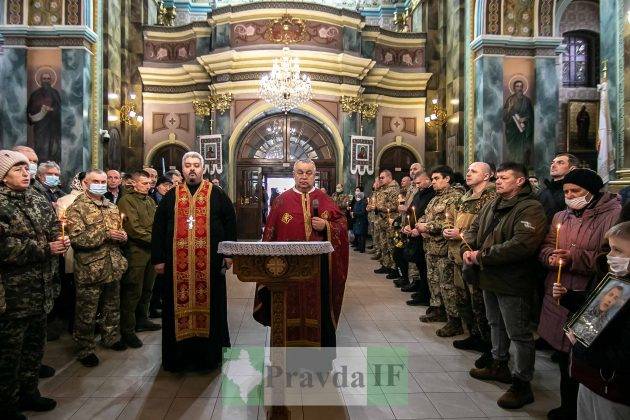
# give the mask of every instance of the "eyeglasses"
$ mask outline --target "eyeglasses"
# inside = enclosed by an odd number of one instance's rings
[[[380,177],[378,178],[382,180],[386,178],[382,176],[379,176]]]

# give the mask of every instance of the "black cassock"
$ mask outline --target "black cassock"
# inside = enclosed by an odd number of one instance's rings
[[[152,236],[152,264],[165,263],[162,322],[162,367],[168,371],[199,370],[213,369],[219,366],[222,360],[222,349],[230,346],[227,316],[226,277],[221,272],[224,256],[217,253],[219,241],[236,241],[236,217],[233,204],[225,192],[220,187],[213,187],[210,197],[211,272],[210,285],[210,331],[209,338],[195,337],[176,342],[175,329],[173,267],[173,247],[174,225],[175,188],[171,189],[163,198],[158,206],[154,220]],[[192,196],[200,185],[195,186],[187,185]]]

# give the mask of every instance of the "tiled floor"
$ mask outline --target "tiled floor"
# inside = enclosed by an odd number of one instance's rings
[[[349,275],[337,336],[339,346],[382,346],[405,347],[408,352],[408,394],[405,404],[400,404],[400,396],[386,393],[372,396],[378,404],[364,407],[353,405],[362,395],[342,395],[349,407],[319,406],[296,406],[291,411],[291,419],[382,419],[546,417],[547,411],[559,404],[559,376],[556,365],[550,362],[548,353],[538,353],[536,361],[536,371],[533,383],[536,402],[520,410],[506,411],[496,406],[496,400],[508,386],[503,384],[479,382],[469,377],[468,372],[478,354],[454,349],[450,340],[437,337],[434,332],[437,326],[419,323],[418,317],[425,309],[407,307],[404,302],[408,296],[392,286],[390,281],[371,273],[377,265],[367,255],[351,252]],[[54,411],[42,414],[28,413],[30,418],[60,420],[69,418],[76,419],[211,419],[265,418],[264,408],[233,406],[221,393],[219,373],[176,375],[160,370],[160,332],[140,334],[145,344],[142,348],[119,353],[99,348],[100,366],[90,369],[82,367],[72,357],[72,339],[68,335],[48,344],[44,361],[57,369],[57,375],[40,383],[42,394],[56,398],[59,404]],[[229,325],[233,345],[263,345],[268,332],[251,318],[253,285],[242,283],[230,275],[228,291]]]

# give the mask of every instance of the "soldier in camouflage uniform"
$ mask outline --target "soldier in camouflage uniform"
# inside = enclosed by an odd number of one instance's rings
[[[379,260],[381,257],[381,252],[379,247],[380,243],[380,228],[377,223],[377,216],[375,208],[377,200],[379,199],[381,186],[380,182],[377,177],[373,184],[371,197],[368,198],[368,203],[366,209],[368,212],[368,220],[372,230],[372,249],[374,256],[370,259],[375,260]]]
[[[336,190],[331,196],[331,198],[343,213],[345,214],[352,198],[352,196],[343,192],[343,184],[336,184]]]
[[[400,189],[398,182],[394,180],[390,170],[383,170],[379,176],[379,180],[382,185],[375,208],[377,216],[376,222],[379,226],[381,230],[380,242],[379,246],[381,250],[380,268],[373,271],[378,274],[387,274],[387,279],[394,279],[399,277],[393,257],[394,235],[394,229],[392,226],[393,219],[397,216],[398,200]]]
[[[482,290],[473,275],[467,277],[466,282],[462,275],[462,269],[463,263],[460,251],[462,242],[461,235],[467,231],[484,205],[496,198],[496,192],[494,184],[490,182],[492,171],[488,164],[481,162],[474,162],[469,166],[466,177],[466,183],[471,189],[463,195],[458,205],[455,217],[455,225],[453,229],[444,229],[443,236],[449,240],[448,249],[449,257],[454,264],[454,274],[455,286],[461,290],[461,294],[465,297],[458,308],[461,319],[467,326],[470,336],[463,340],[456,340],[452,343],[457,349],[474,350],[489,353],[491,347],[490,330],[486,317]]]
[[[431,295],[431,306],[435,308],[428,314],[420,317],[421,322],[435,322],[444,318],[440,308],[444,304],[448,321],[446,325],[436,331],[437,336],[446,337],[462,334],[463,330],[458,311],[458,303],[464,299],[460,289],[455,287],[453,276],[453,263],[449,260],[447,242],[443,235],[444,229],[453,227],[455,213],[457,205],[464,191],[463,187],[456,185],[452,187],[450,183],[453,178],[453,173],[451,168],[447,166],[439,166],[431,172],[432,185],[437,194],[429,203],[422,217],[416,227],[425,239],[424,244],[427,262],[428,278]]]
[[[150,174],[145,171],[138,171],[131,174],[134,184],[133,191],[122,196],[118,204],[121,215],[124,214],[123,226],[128,236],[129,240],[125,249],[125,255],[128,261],[129,268],[121,281],[120,324],[121,337],[127,346],[134,348],[142,347],[142,343],[135,333],[137,331],[155,331],[161,329],[161,325],[151,322],[148,318],[149,305],[156,275],[151,259],[151,242],[153,222],[156,209],[155,201],[148,195],[151,184]]]
[[[117,207],[103,196],[107,190],[107,177],[104,171],[90,170],[84,179],[85,193],[79,196],[68,209],[66,213],[69,234],[74,251],[76,295],[76,306],[74,335],[78,359],[84,366],[91,367],[98,365],[99,360],[95,353],[95,320],[98,308],[102,316],[101,333],[101,344],[117,351],[126,349],[125,343],[119,340],[120,279],[127,268],[127,261],[119,248],[127,239],[127,233],[122,229],[120,213]]]
[[[46,315],[52,307],[53,301],[52,281],[54,260],[64,253],[70,245],[69,237],[60,238],[59,224],[46,199],[31,187],[28,169],[29,161],[23,154],[15,151],[1,150],[0,155],[0,419],[26,419],[19,411],[50,411],[57,405],[54,400],[42,397],[38,390],[39,371],[46,340]]]

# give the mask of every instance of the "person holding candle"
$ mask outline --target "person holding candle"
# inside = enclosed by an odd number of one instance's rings
[[[377,201],[375,205],[375,211],[377,215],[377,222],[381,231],[379,247],[381,251],[380,267],[374,270],[374,273],[387,275],[386,279],[395,279],[399,277],[398,272],[393,257],[393,239],[394,229],[392,226],[392,217],[396,214],[398,206],[398,197],[400,190],[399,184],[393,177],[389,170],[383,170],[379,175],[379,179],[381,186]]]
[[[563,328],[570,312],[553,297],[553,284],[560,284],[568,290],[583,291],[587,288],[590,280],[596,273],[596,259],[603,251],[605,233],[615,224],[621,210],[620,198],[615,194],[601,191],[603,183],[599,175],[592,170],[579,168],[571,171],[564,178],[563,188],[567,209],[556,213],[539,255],[539,260],[549,268],[545,284],[545,293],[538,331],[539,335],[559,352],[559,365],[561,377],[561,406],[550,411],[548,415],[549,419],[572,419],[576,417],[576,407],[578,383],[569,376],[569,353],[571,349],[571,343],[564,333]]]
[[[67,321],[68,331],[72,332],[73,328],[75,303],[76,300],[74,278],[74,252],[71,246],[63,256],[63,269],[61,275],[61,288],[59,297],[56,302],[55,307],[63,320]],[[68,208],[75,200],[78,196],[84,192],[82,180],[85,178],[85,172],[79,172],[73,178],[70,184],[70,193],[62,197],[57,200],[57,216],[60,221],[64,229],[67,228],[66,213]]]
[[[533,402],[534,398],[530,384],[534,374],[535,349],[531,319],[536,281],[535,273],[539,248],[547,232],[547,223],[543,207],[536,198],[527,179],[527,171],[523,164],[512,162],[505,162],[498,167],[496,184],[497,198],[483,207],[463,237],[473,251],[467,248],[463,241],[460,250],[464,264],[478,266],[480,287],[483,291],[487,317],[491,331],[493,363],[489,366],[471,369],[470,376],[480,380],[493,380],[510,384],[510,388],[496,401],[499,406],[508,409],[516,409]],[[509,349],[512,343],[515,349],[513,371],[508,367]]]
[[[95,331],[96,315],[100,308],[101,320],[101,344],[116,351],[121,351],[127,348],[119,336],[120,280],[128,265],[120,247],[127,241],[127,233],[120,229],[120,214],[116,205],[103,197],[107,189],[107,174],[101,170],[93,169],[87,171],[83,183],[86,192],[79,195],[66,211],[67,229],[74,251],[74,269],[76,293],[76,302],[74,330],[77,358],[85,367],[94,367],[100,362],[96,354]]]
[[[627,363],[630,358],[630,305],[626,304],[606,326],[592,344],[587,347],[577,341],[573,330],[565,334],[572,344],[570,367],[572,379],[579,383],[577,399],[577,420],[624,420],[630,418],[630,370]],[[591,291],[599,286],[599,281],[609,272],[617,277],[629,280],[630,244],[630,222],[623,222],[612,227],[605,235],[610,249],[604,259],[607,263],[591,281],[584,291],[569,290],[561,284],[554,284],[553,297],[560,300],[560,304],[573,313],[580,310]],[[613,287],[608,289],[603,299],[599,301],[595,311],[598,318],[620,299],[621,291]]]
[[[461,289],[461,293],[465,298],[461,300],[458,309],[463,322],[467,325],[469,337],[452,342],[455,348],[466,350],[475,350],[483,353],[476,363],[476,367],[482,367],[492,361],[490,338],[490,329],[485,314],[485,306],[483,300],[483,293],[479,286],[475,268],[464,267],[459,250],[462,243],[461,234],[468,229],[484,205],[496,198],[495,184],[489,181],[492,173],[490,166],[483,162],[474,162],[468,168],[466,176],[466,184],[471,188],[462,197],[458,204],[454,218],[454,227],[444,229],[443,236],[448,239],[449,257],[454,263],[455,286]],[[462,272],[467,274],[465,279]]]
[[[423,235],[426,254],[429,287],[431,294],[431,305],[434,309],[419,318],[421,322],[438,322],[447,319],[447,324],[436,331],[437,336],[448,337],[462,334],[463,330],[457,304],[464,298],[459,289],[455,288],[453,273],[453,264],[448,257],[448,245],[447,240],[443,235],[444,228],[453,226],[453,217],[457,204],[464,192],[463,188],[459,184],[451,185],[453,178],[453,170],[447,166],[438,166],[431,171],[431,180],[436,196],[430,201],[415,227],[419,233]],[[443,312],[442,305],[447,312]]]
[[[412,279],[411,285],[401,288],[402,292],[412,292],[411,299],[406,302],[408,306],[429,306],[430,302],[430,295],[427,276],[427,268],[424,247],[424,242],[420,233],[415,227],[418,220],[417,215],[419,214],[423,215],[427,206],[435,195],[435,191],[432,186],[430,177],[426,172],[422,171],[415,175],[414,180],[414,184],[417,191],[408,207],[406,212],[409,222],[402,230],[403,234],[408,235],[410,240],[407,243],[405,253],[407,257],[417,268],[418,274],[414,275],[410,269],[410,275]],[[429,308],[429,315],[433,309]]]
[[[59,223],[46,198],[30,187],[29,160],[20,152],[0,150],[0,290],[0,392],[0,418],[5,419],[25,418],[21,411],[50,411],[56,406],[56,401],[41,396],[38,389],[39,372],[46,340],[46,316],[53,304],[53,278],[56,259],[66,251],[70,244],[68,237],[61,237]]]

